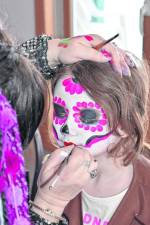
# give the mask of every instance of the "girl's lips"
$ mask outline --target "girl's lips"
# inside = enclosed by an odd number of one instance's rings
[[[70,142],[64,142],[64,146],[75,145],[74,143]]]

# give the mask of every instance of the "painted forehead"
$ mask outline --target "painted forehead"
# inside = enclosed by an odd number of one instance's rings
[[[86,91],[85,89],[78,81],[74,76],[70,74],[71,75],[65,75],[63,76],[58,80],[54,89],[54,98],[54,102],[61,103],[62,106],[66,107],[66,104],[73,104],[75,101],[78,102],[82,99],[83,103],[82,105],[86,108],[87,107],[87,103],[84,103],[88,101],[94,103],[89,103],[88,106],[92,108],[94,106],[98,109],[100,108],[99,104],[96,103]],[[81,104],[78,104],[78,106],[81,106]],[[69,102],[64,102],[67,100]],[[56,100],[57,98],[57,101],[55,101]],[[70,100],[72,99],[73,101]]]
[[[55,95],[55,92],[59,93],[58,87],[59,88],[61,88],[60,92],[62,92],[62,91],[67,94],[72,95],[77,95],[82,93],[86,93],[85,89],[81,86],[77,79],[72,75],[71,74],[69,75],[65,75],[60,78],[57,82],[55,88],[54,93]]]

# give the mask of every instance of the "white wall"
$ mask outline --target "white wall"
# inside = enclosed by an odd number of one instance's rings
[[[63,6],[63,0],[55,0],[53,1],[54,3],[54,37],[56,37],[63,38],[64,36],[64,24],[63,19],[64,21]]]
[[[22,42],[23,41],[35,36],[35,19],[34,4],[34,0],[0,0],[0,20],[2,20],[2,22],[13,35],[15,37]]]
[[[114,41],[122,48],[128,50],[134,53],[139,57],[143,56],[142,55],[142,37],[140,33],[140,26],[139,22],[140,12],[140,8],[144,0],[104,0],[104,9],[100,10],[96,7],[93,0],[85,0],[87,1],[79,0],[72,0],[73,14],[73,19],[72,17],[73,25],[73,35],[77,35],[91,33],[96,33],[106,38],[106,39],[111,37],[118,33],[120,34],[118,38]],[[94,16],[104,19],[102,21],[98,22],[90,20]]]

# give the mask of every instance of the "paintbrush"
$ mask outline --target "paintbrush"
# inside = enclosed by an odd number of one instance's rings
[[[99,50],[104,46],[110,42],[115,39],[119,36],[118,32],[117,34],[110,38],[100,43],[93,47],[95,49],[98,51]]]

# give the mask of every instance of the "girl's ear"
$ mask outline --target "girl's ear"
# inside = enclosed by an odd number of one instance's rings
[[[117,131],[122,138],[126,138],[128,135],[119,125],[117,128]]]

